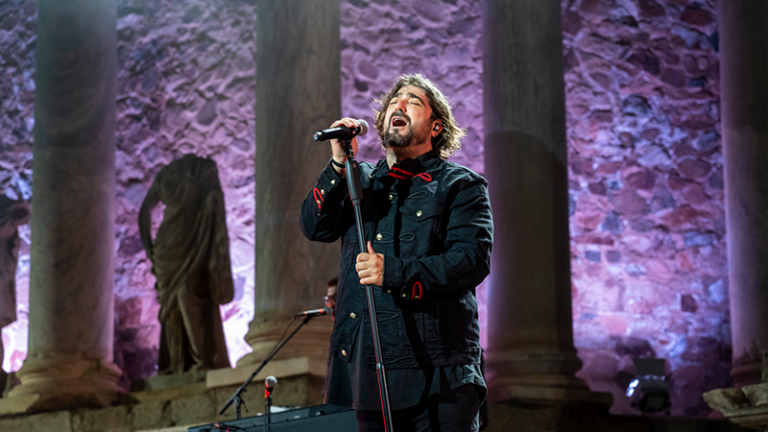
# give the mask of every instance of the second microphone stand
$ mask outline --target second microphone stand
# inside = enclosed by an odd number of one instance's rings
[[[268,384],[265,389],[265,407],[264,430],[266,432],[271,432],[271,417],[272,397],[271,399],[272,387],[271,389]]]
[[[228,400],[218,414],[222,416],[229,406],[235,403],[236,407],[236,418],[241,419],[241,413],[240,408],[243,404],[242,397],[242,393],[246,391],[246,388],[264,367],[281,348],[306,324],[312,319],[313,315],[306,315],[300,325],[283,341],[283,338],[293,322],[293,320],[291,321],[285,331],[271,351],[263,360],[260,364],[248,378],[235,392]],[[264,415],[269,416],[269,411]],[[271,404],[271,399],[268,400]]]
[[[385,427],[385,432],[393,432],[392,421],[388,387],[381,348],[377,316],[373,289],[372,285],[365,285],[372,333],[380,396]],[[350,197],[354,210],[359,244],[361,252],[366,252],[366,247],[360,205],[362,198],[362,187],[359,164],[354,158],[354,153],[351,144],[351,140],[342,140],[346,154],[345,166],[347,183]]]

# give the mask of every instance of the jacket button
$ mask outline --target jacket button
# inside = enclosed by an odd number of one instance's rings
[[[324,195],[325,194],[325,190],[323,189],[320,190],[321,195]]]
[[[391,194],[388,195],[388,200],[391,201],[393,200],[393,195]]]
[[[401,296],[403,298],[407,298],[407,294],[406,293],[402,293]]]
[[[416,213],[417,218],[418,217],[422,216],[423,212],[420,210],[419,209]],[[322,191],[321,192],[322,194]]]
[[[346,350],[342,350],[341,352],[343,356],[347,356],[347,354]]]
[[[378,239],[379,241],[383,239],[383,234],[379,233],[377,233],[376,237],[377,241]]]
[[[387,295],[388,294],[391,294],[391,290],[386,290]]]
[[[350,313],[350,317],[353,319],[355,319],[357,315],[353,312],[354,313]]]
[[[331,185],[335,185],[336,184],[336,180],[335,179],[331,179],[330,181]]]

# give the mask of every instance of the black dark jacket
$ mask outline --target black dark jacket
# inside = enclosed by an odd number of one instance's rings
[[[478,317],[475,287],[488,275],[492,240],[492,220],[486,180],[473,171],[442,159],[433,151],[389,168],[383,159],[375,166],[366,162],[360,163],[363,194],[361,207],[366,238],[372,242],[375,252],[385,255],[383,288],[374,288],[384,363],[389,368],[411,368],[480,363],[480,353]],[[336,318],[330,344],[330,355],[348,361],[352,357],[357,331],[370,332],[365,289],[360,283],[354,264],[360,252],[353,209],[345,178],[339,177],[329,164],[302,204],[301,230],[309,240],[329,242],[342,238]],[[369,336],[366,345],[367,364],[374,364],[372,344]]]

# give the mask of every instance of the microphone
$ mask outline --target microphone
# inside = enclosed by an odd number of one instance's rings
[[[265,380],[265,398],[270,396],[271,393],[277,383],[277,379],[273,376],[269,375]]]
[[[275,385],[277,384],[277,380],[274,376],[270,375],[265,380],[265,387],[270,390],[274,389]]]
[[[323,308],[307,310],[306,311],[302,311],[296,314],[296,316],[319,316],[328,315],[332,313],[332,309],[328,307],[323,307]]]
[[[356,136],[363,136],[367,134],[369,128],[368,123],[364,120],[358,119],[360,126],[356,128],[349,128],[343,125],[331,128],[321,130],[315,133],[313,137],[315,141],[324,141],[330,139],[350,140]]]

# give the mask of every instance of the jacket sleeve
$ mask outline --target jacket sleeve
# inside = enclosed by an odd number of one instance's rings
[[[455,197],[445,211],[449,213],[444,242],[444,252],[420,258],[406,259],[385,256],[383,283],[387,290],[392,290],[404,299],[419,300],[425,297],[456,290],[473,289],[490,273],[490,259],[493,237],[493,227],[490,203],[485,179],[478,176],[462,185]]]
[[[344,232],[343,227],[346,211],[345,199],[348,195],[346,179],[338,175],[329,163],[322,172],[316,184],[311,188],[302,204],[300,221],[302,234],[310,240],[331,243],[338,239]]]

